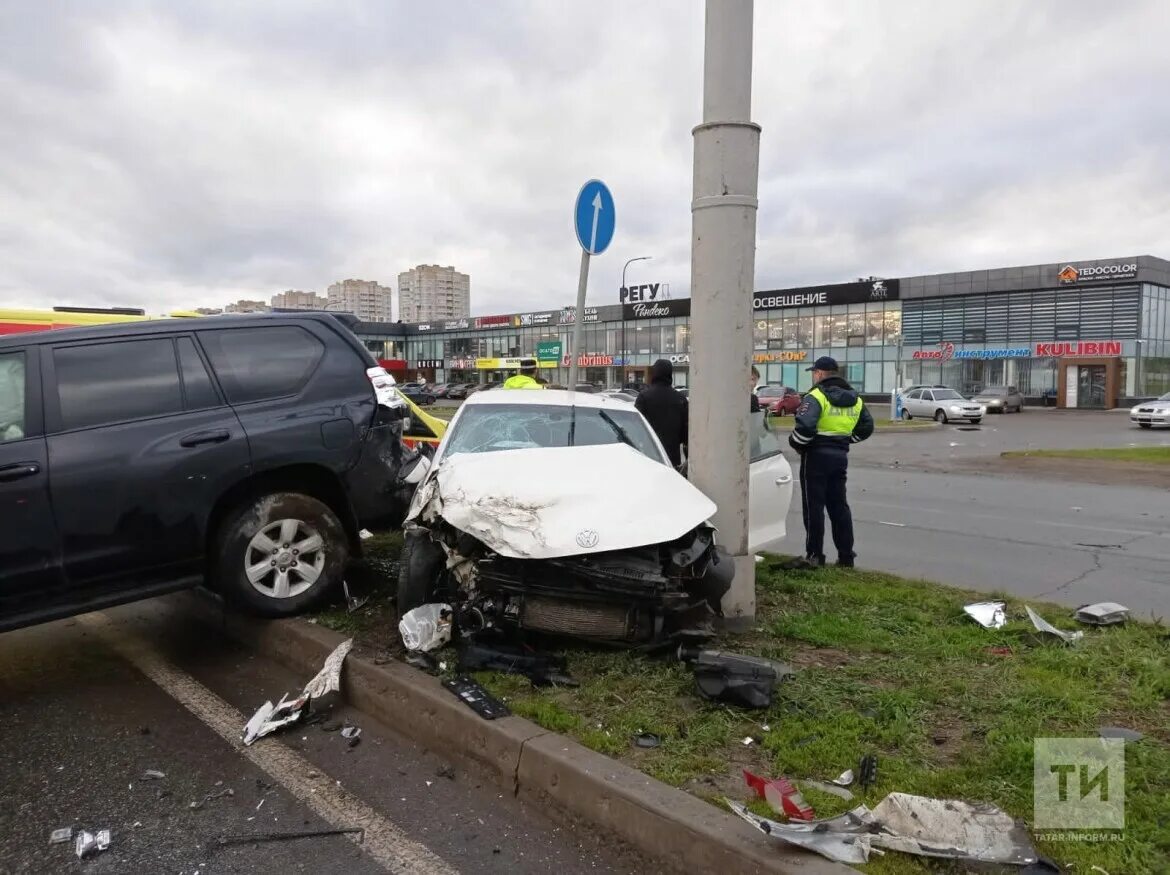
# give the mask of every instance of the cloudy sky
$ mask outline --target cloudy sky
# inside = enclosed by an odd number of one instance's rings
[[[695,0],[400,2],[369,0],[13,2],[0,5],[0,305],[130,305],[159,311],[268,296],[288,288],[321,290],[336,278],[359,277],[396,285],[397,272],[421,262],[451,264],[472,275],[473,313],[560,306],[574,299],[579,255],[571,228],[572,200],[585,178],[603,177],[616,194],[619,227],[612,248],[593,264],[590,302],[613,302],[626,257],[655,257],[630,269],[630,282],[665,282],[677,298],[689,289],[692,128],[700,119],[703,5]],[[1170,54],[1164,50],[1170,10],[1165,0],[983,0],[977,3],[757,0],[753,118],[762,125],[757,285],[761,289],[854,279],[1146,253],[1170,257]]]

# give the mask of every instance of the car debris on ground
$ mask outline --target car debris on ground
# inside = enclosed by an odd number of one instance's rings
[[[999,629],[1006,625],[1005,603],[1001,601],[991,601],[968,604],[963,607],[964,612],[986,629]]]
[[[1109,739],[1121,739],[1127,741],[1139,741],[1145,737],[1141,732],[1124,727],[1116,726],[1102,726],[1097,728],[1099,737]]]
[[[275,832],[221,835],[216,840],[218,845],[223,846],[240,843],[254,843],[280,841],[346,835],[357,835],[359,844],[364,841],[364,828],[356,827],[352,828],[343,828],[294,832]]]
[[[92,834],[84,830],[78,833],[75,843],[75,853],[79,860],[83,860],[90,856],[95,855],[109,848],[111,841],[111,833],[109,829],[104,829]]]
[[[1029,606],[1025,605],[1025,609],[1036,630],[1056,636],[1060,638],[1068,644],[1074,644],[1083,638],[1084,632],[1079,630],[1074,632],[1068,632],[1059,629],[1049,623],[1041,617]]]
[[[443,681],[441,685],[459,698],[480,716],[487,720],[491,720],[511,715],[510,711],[505,704],[494,697],[474,679],[464,676]]]
[[[206,794],[202,799],[190,802],[189,807],[192,810],[200,810],[204,808],[208,802],[225,797],[234,797],[234,790],[228,786],[223,789]]]
[[[457,669],[464,672],[485,670],[511,674],[519,674],[529,678],[535,687],[552,685],[576,687],[579,683],[567,674],[567,666],[565,658],[559,655],[506,644],[492,644],[472,642],[461,646]]]
[[[721,651],[705,650],[684,645],[679,647],[678,658],[691,666],[699,693],[703,698],[756,709],[770,707],[775,686],[795,674],[790,667],[772,660]]]
[[[71,827],[65,827],[53,830],[50,834],[49,841],[50,845],[55,844],[68,843],[72,838],[73,831]]]
[[[146,769],[143,774],[143,780],[160,780],[165,779],[166,776],[164,772],[154,769]]]
[[[1094,604],[1081,606],[1074,613],[1075,619],[1083,623],[1099,626],[1121,624],[1128,620],[1130,612],[1128,608],[1118,603],[1112,602],[1102,602]]]
[[[398,626],[406,650],[427,652],[438,649],[450,641],[452,630],[452,610],[450,605],[443,603],[428,603],[412,609],[402,615]]]
[[[807,779],[803,779],[797,782],[800,786],[815,789],[821,792],[832,795],[847,801],[854,799],[854,794],[845,787],[831,782],[825,782],[817,780]]]
[[[857,774],[857,780],[862,789],[866,790],[871,786],[876,783],[877,777],[878,759],[876,755],[872,754],[867,754],[860,758]]]
[[[836,778],[832,779],[832,783],[842,787],[850,787],[854,782],[854,773],[852,769],[847,769]]]
[[[353,639],[348,639],[337,647],[326,659],[322,668],[306,685],[298,697],[289,701],[287,692],[275,706],[269,701],[259,708],[245,726],[242,734],[244,745],[250,745],[258,739],[283,727],[297,722],[305,716],[312,701],[340,689],[340,676],[342,665],[353,644]]]
[[[765,800],[776,812],[797,820],[810,821],[815,820],[815,811],[806,801],[795,785],[787,778],[765,779],[744,768],[743,776],[748,787],[755,791],[758,797]]]
[[[837,862],[855,864],[867,863],[871,853],[882,853],[884,849],[920,856],[1022,866],[1038,861],[1037,852],[1024,826],[994,805],[931,798],[892,792],[873,809],[860,805],[837,817],[822,820],[782,823],[755,815],[739,802],[725,800],[731,810],[772,838],[808,849]]]

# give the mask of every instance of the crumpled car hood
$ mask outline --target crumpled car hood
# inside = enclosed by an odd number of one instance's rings
[[[522,559],[546,559],[619,550],[674,541],[711,518],[717,506],[681,475],[624,444],[594,446],[522,449],[476,454],[462,454],[441,460],[437,473],[422,486],[409,518],[426,523],[438,516],[457,529],[471,534],[500,555]]]

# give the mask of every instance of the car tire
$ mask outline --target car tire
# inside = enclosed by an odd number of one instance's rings
[[[945,424],[949,421],[945,411],[940,409],[935,412],[934,419],[935,421],[940,423]]]
[[[342,582],[350,552],[349,540],[338,516],[329,506],[315,498],[300,493],[283,492],[263,495],[242,506],[227,518],[217,537],[213,573],[215,584],[224,597],[261,616],[277,618],[295,615],[322,603]]]
[[[400,616],[412,609],[435,600],[438,580],[445,564],[442,549],[424,533],[416,531],[408,531],[405,535],[403,550],[399,562],[399,576],[397,590],[397,609]]]
[[[980,424],[982,421],[982,417],[977,417],[970,419],[971,424]]]
[[[907,409],[903,408],[901,412],[901,417],[903,421],[909,421],[913,419],[913,417]]]

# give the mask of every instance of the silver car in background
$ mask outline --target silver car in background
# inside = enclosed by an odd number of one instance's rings
[[[1155,426],[1170,427],[1170,393],[1166,393],[1158,398],[1141,403],[1131,408],[1130,415],[1131,423],[1136,424],[1142,428],[1148,429]]]
[[[973,401],[984,405],[989,413],[1001,413],[1022,412],[1024,401],[1023,396],[1015,386],[990,386],[975,394]]]
[[[913,387],[903,395],[902,418],[909,420],[915,417],[931,418],[943,424],[953,420],[966,420],[972,423],[979,423],[986,412],[984,405],[968,400],[951,388],[940,386],[931,387]]]

